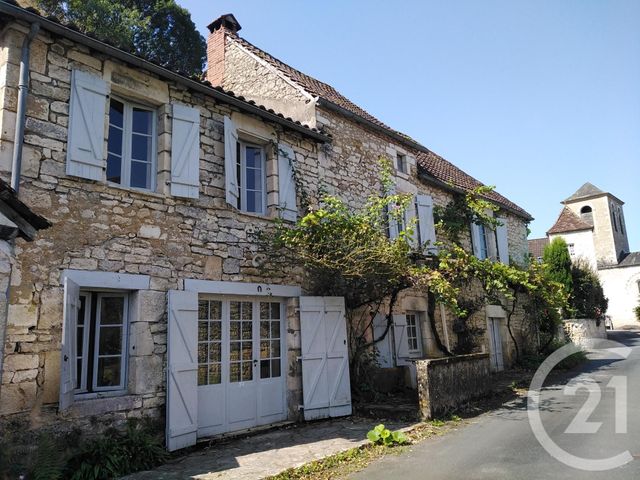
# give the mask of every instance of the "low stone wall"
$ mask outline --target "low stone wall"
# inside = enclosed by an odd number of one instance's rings
[[[481,396],[485,393],[490,385],[490,361],[488,353],[482,353],[435,359],[420,360],[416,361],[417,379],[420,412],[423,419],[429,419],[455,409],[468,400]]]
[[[587,341],[593,339],[606,339],[607,335],[604,320],[586,319],[565,319],[563,322],[564,331],[569,340],[575,344],[581,346],[586,346]]]

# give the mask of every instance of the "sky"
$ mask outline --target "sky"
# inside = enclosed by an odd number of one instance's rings
[[[242,26],[240,36],[296,68],[327,83],[391,127],[409,135],[527,210],[533,217],[530,239],[540,237],[552,226],[561,210],[560,202],[588,181],[625,201],[625,214],[631,251],[640,251],[640,27],[640,0],[474,0],[426,1],[328,0],[322,1],[274,0],[176,0],[191,12],[193,21],[206,39],[208,24],[222,14],[233,13]]]

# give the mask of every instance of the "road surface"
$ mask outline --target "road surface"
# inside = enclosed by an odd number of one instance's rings
[[[429,439],[413,446],[409,453],[384,457],[350,478],[364,480],[400,479],[405,480],[423,480],[570,479],[640,480],[640,331],[609,331],[609,339],[631,348],[631,354],[625,359],[610,354],[594,353],[571,382],[593,379],[603,394],[586,422],[602,422],[596,433],[566,433],[567,427],[575,423],[576,414],[592,400],[596,403],[597,395],[580,388],[575,395],[565,394],[565,384],[547,385],[541,395],[541,417],[544,428],[554,442],[565,451],[577,457],[587,459],[602,459],[628,452],[636,458],[618,468],[598,472],[582,470],[565,465],[545,451],[534,435],[528,419],[526,400],[517,400],[475,419],[472,424],[438,438]],[[626,378],[626,395],[619,385],[625,381],[617,377]],[[613,377],[617,378],[612,385],[608,385]],[[622,405],[628,398],[626,410]]]

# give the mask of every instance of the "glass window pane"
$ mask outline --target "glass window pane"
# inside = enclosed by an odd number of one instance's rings
[[[230,318],[233,320],[239,320],[240,318],[240,302],[234,301],[230,303]]]
[[[134,188],[143,188],[147,189],[151,188],[151,184],[150,179],[151,177],[150,172],[151,164],[137,161],[131,161],[130,186]]]
[[[255,170],[251,168],[247,168],[246,173],[246,188],[249,190],[256,190],[257,188],[256,170]]]
[[[217,321],[214,321],[209,323],[209,340],[221,340],[221,322]]]
[[[124,104],[114,99],[110,99],[109,123],[115,125],[116,125],[122,128],[124,119],[123,121]]]
[[[124,303],[124,297],[108,297],[106,296],[101,298],[100,325],[123,325]]]
[[[206,385],[207,383],[207,367],[206,365],[202,365],[198,367],[198,385]]]
[[[76,333],[76,352],[77,356],[82,356],[83,348],[83,342],[84,329],[80,324],[77,328]]]
[[[97,387],[120,386],[121,357],[111,357],[107,358],[98,358],[97,381]]]
[[[247,205],[246,206],[246,211],[251,212],[258,212],[256,205],[255,197],[255,193],[249,190],[246,194]]]
[[[150,160],[151,144],[151,137],[133,134],[132,137],[131,152],[133,160],[134,159],[146,162]]]
[[[253,373],[252,362],[243,362],[242,367],[242,380],[244,381],[248,381],[252,380],[253,376]]]
[[[271,342],[271,357],[274,358],[280,357],[280,340],[276,340]]]
[[[246,322],[242,322],[242,339],[244,340],[248,340],[252,339],[252,322],[248,322],[244,321]]]
[[[122,162],[120,157],[110,154],[109,153],[107,160],[107,166],[106,175],[107,181],[119,184],[121,183],[121,168]]]
[[[253,318],[253,304],[250,302],[242,302],[242,319],[245,320],[252,320]]]
[[[230,360],[232,361],[236,361],[240,360],[240,343],[236,342],[230,344]]]
[[[221,360],[221,347],[220,343],[214,342],[209,344],[209,362],[220,362]]]
[[[123,135],[121,129],[116,127],[110,126],[108,136],[108,152],[120,156],[122,155]]]
[[[78,357],[77,362],[76,369],[76,389],[80,389],[81,387],[82,375],[83,375],[82,366],[82,359]]]
[[[267,321],[261,321],[260,324],[260,335],[261,339],[270,337],[269,336],[269,322]]]
[[[261,341],[260,344],[260,358],[263,359],[270,358],[270,354],[269,341]]]
[[[252,360],[253,358],[252,346],[252,342],[242,342],[242,359],[245,360]]]
[[[209,304],[210,311],[209,315],[210,317],[209,318],[213,320],[219,320],[222,318],[221,315],[221,301],[210,301]]]
[[[100,328],[99,337],[99,355],[118,355],[122,353],[122,327],[104,327]]]
[[[276,303],[275,302],[271,303],[271,319],[275,320],[279,320],[280,318],[280,303]]]
[[[280,338],[280,322],[278,321],[272,321],[271,324],[271,338]]]
[[[270,378],[270,360],[261,360],[260,365],[260,377],[263,378]]]
[[[262,192],[260,191],[255,191],[257,192],[253,192],[254,200],[254,207],[253,212],[259,213],[263,212],[262,199]]]
[[[209,318],[209,302],[207,301],[199,301],[198,318],[202,320],[205,320]]]
[[[270,303],[266,302],[260,302],[260,318],[263,319],[269,319],[269,309]]]
[[[242,322],[232,321],[234,322],[230,322],[230,340],[240,340],[240,323]]]
[[[275,359],[271,361],[271,362],[272,377],[280,377],[281,375],[281,363],[280,359]]]
[[[220,384],[221,382],[221,368],[220,364],[216,364],[214,365],[210,365],[209,368],[209,384]]]
[[[235,362],[230,364],[230,382],[239,382],[240,380],[240,364]]]
[[[204,321],[199,321],[198,326],[198,341],[204,341],[208,340],[208,322]]]
[[[132,126],[133,132],[147,134],[151,134],[152,130],[152,120],[153,116],[152,112],[133,107],[133,113]]]
[[[207,343],[202,343],[198,344],[198,363],[201,364],[207,363],[207,359],[208,345]]]

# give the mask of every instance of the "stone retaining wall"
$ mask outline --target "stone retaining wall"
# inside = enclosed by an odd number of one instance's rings
[[[588,340],[595,339],[606,339],[607,335],[604,320],[586,319],[565,319],[563,322],[564,331],[569,340],[575,344],[581,346],[585,346]]]
[[[483,353],[444,358],[420,360],[416,361],[419,407],[422,419],[430,419],[448,412],[458,407],[468,400],[481,396],[486,392],[489,385],[490,367],[489,354]]]

